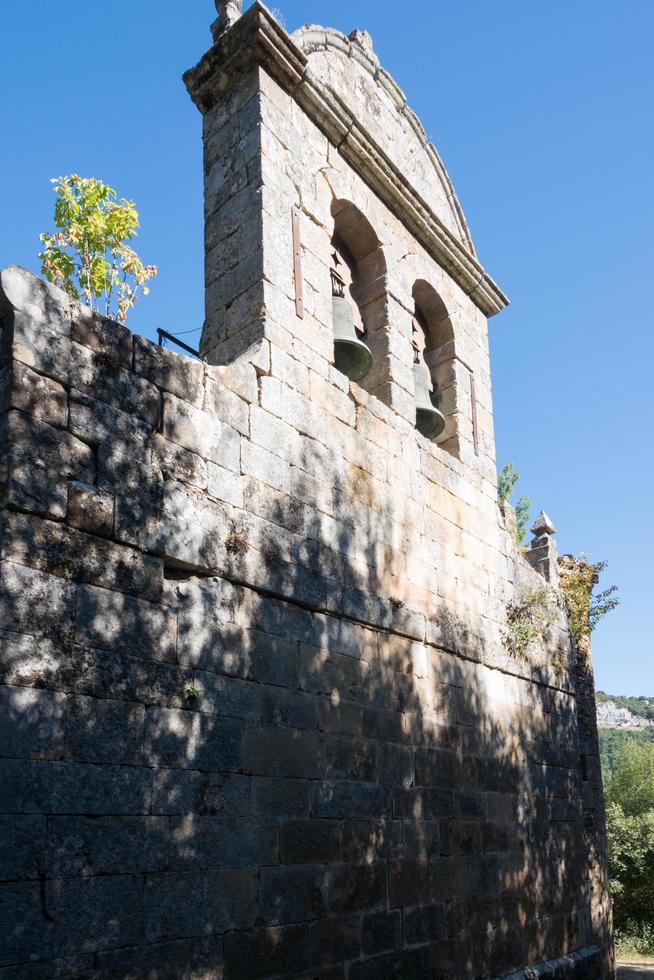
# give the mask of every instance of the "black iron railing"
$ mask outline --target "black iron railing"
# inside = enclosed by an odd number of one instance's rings
[[[166,341],[174,344],[188,353],[200,359],[200,352],[190,346],[170,333],[160,328],[157,329],[158,337],[158,342],[160,346],[166,346]]]

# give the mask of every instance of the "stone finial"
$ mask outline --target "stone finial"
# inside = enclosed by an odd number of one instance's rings
[[[215,0],[215,5],[219,16],[211,28],[214,41],[223,34],[241,17],[242,13],[243,0]]]
[[[378,65],[379,61],[374,51],[372,37],[369,32],[356,29],[347,37],[351,42],[359,47],[363,51],[370,61]]]
[[[541,511],[531,529],[531,533],[536,537],[540,537],[544,535],[551,535],[556,533],[556,529],[551,520],[545,511]]]
[[[530,544],[530,548],[526,553],[526,557],[530,564],[554,587],[558,587],[559,583],[558,554],[555,540],[553,536],[557,530],[546,512],[541,511],[536,520],[531,530],[534,536]]]

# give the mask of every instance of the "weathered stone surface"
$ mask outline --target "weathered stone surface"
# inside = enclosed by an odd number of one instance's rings
[[[0,854],[0,881],[36,880],[44,865],[46,844],[46,822],[44,816],[25,816],[17,817],[4,815],[0,819],[0,831],[4,845]]]
[[[201,409],[204,396],[204,367],[202,363],[180,354],[170,351],[143,338],[136,336],[134,340],[133,364],[135,373],[147,379],[163,390],[173,394]]]
[[[3,754],[12,758],[59,759],[64,756],[65,720],[67,701],[66,696],[46,691],[37,691],[18,688],[5,687],[0,690],[0,734]]]
[[[68,417],[67,393],[65,389],[58,383],[33,371],[16,360],[0,371],[0,414],[13,408],[42,421],[57,428],[66,428]]]
[[[116,365],[130,370],[132,366],[132,357],[133,337],[130,331],[124,326],[115,321],[103,316],[82,303],[72,302],[71,307],[72,322],[71,339],[81,345],[110,357]]]
[[[146,714],[144,742],[144,757],[147,763],[155,767],[216,771],[241,768],[243,729],[242,721],[186,711],[152,708]]]
[[[203,412],[173,395],[164,394],[162,433],[166,439],[208,460],[235,472],[240,472],[240,437],[236,430],[208,413]]]
[[[168,859],[168,828],[166,819],[151,817],[138,818],[112,817],[74,817],[62,816],[51,818],[48,822],[48,838],[46,864],[48,875],[55,879],[84,877],[96,875],[153,873],[166,870]]]
[[[194,486],[202,490],[207,488],[208,480],[207,465],[201,457],[160,436],[155,436],[153,444],[153,453],[165,479],[174,480]]]
[[[0,620],[3,629],[19,634],[29,634],[37,637],[54,636],[59,641],[70,639],[73,630],[75,586],[58,578],[12,562],[0,561]]]
[[[158,559],[146,557],[131,549],[67,528],[63,525],[24,515],[13,514],[5,518],[2,528],[0,555],[2,559],[32,566],[58,577],[134,594],[146,599],[156,600],[161,597],[163,582],[162,564]]]
[[[96,980],[111,980],[116,977],[133,978],[156,976],[157,980],[176,980],[187,971],[187,965],[194,960],[193,943],[180,941],[153,946],[137,947],[130,949],[121,949],[102,952],[97,955],[95,973]],[[195,976],[202,977],[201,970]]]
[[[111,494],[101,491],[96,487],[74,481],[68,484],[68,497],[67,520],[69,524],[78,529],[102,537],[110,537],[113,531],[115,502]]]
[[[69,696],[66,701],[65,736],[67,757],[83,763],[137,765],[143,762],[143,737],[145,709],[142,705],[110,700],[103,701],[93,698]]]
[[[180,938],[202,936],[210,932],[221,933],[229,930],[250,928],[254,923],[257,912],[257,884],[255,872],[248,870],[226,870],[207,874],[180,872],[149,876],[146,880],[144,899],[144,925],[147,942],[162,942]]]
[[[39,279],[20,266],[12,265],[0,270],[0,316],[5,316],[11,311],[19,311],[51,325],[63,335],[69,337],[71,328],[70,302],[66,293],[49,283]]]
[[[117,650],[159,661],[176,661],[176,620],[174,614],[164,607],[111,589],[85,585],[78,588],[76,593],[74,638],[77,643],[107,650]]]
[[[67,500],[67,484],[70,479],[92,482],[95,474],[95,463],[91,449],[74,437],[39,420],[13,411],[0,417],[0,450],[2,457],[0,468],[0,500],[6,505],[61,520],[66,516]]]
[[[307,929],[305,925],[293,925],[286,927],[271,928],[244,934],[229,936],[225,942],[225,965],[229,976],[243,980],[278,975],[291,975],[309,966],[310,962]]]
[[[8,814],[25,813],[97,815],[110,814],[147,814],[150,809],[152,777],[151,770],[118,766],[101,767],[69,763],[54,763],[6,759],[0,761],[0,812]]]

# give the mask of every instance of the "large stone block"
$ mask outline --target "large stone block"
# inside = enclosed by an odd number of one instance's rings
[[[64,757],[65,721],[67,706],[67,696],[47,691],[38,691],[25,688],[11,687],[2,687],[0,691],[0,742],[2,755],[15,758],[42,759],[60,759]]]
[[[133,416],[125,406],[111,406],[95,397],[93,391],[89,394],[73,389],[70,394],[70,407],[69,428],[72,434],[89,445],[97,447],[107,442],[121,449],[126,454],[142,453],[151,435],[151,428],[143,421]]]
[[[165,479],[177,481],[188,484],[202,490],[207,489],[208,479],[207,464],[200,456],[173,443],[159,435],[155,435],[153,442],[153,451],[154,459],[159,467]]]
[[[76,588],[74,608],[75,618],[74,637],[77,644],[105,650],[118,651],[158,661],[174,662],[176,658],[176,615],[164,606],[105,588],[84,585]]]
[[[221,817],[187,815],[171,818],[170,845],[170,865],[173,870],[199,870],[231,868],[249,868],[273,865],[278,862],[278,828],[276,822],[252,821],[241,820],[227,821]]]
[[[280,831],[280,856],[283,863],[290,864],[330,863],[339,859],[341,848],[341,829],[336,821],[312,819],[310,820],[292,820],[283,824]]]
[[[308,817],[310,811],[311,783],[306,779],[271,777],[252,777],[252,805],[253,813],[272,818],[293,818]]]
[[[180,941],[157,945],[105,951],[97,954],[94,975],[96,980],[113,980],[117,977],[130,978],[155,977],[159,980],[174,980],[187,973],[188,965],[194,961],[193,946],[192,941]],[[201,970],[190,975],[199,978],[203,975]]]
[[[317,817],[326,818],[359,818],[382,817],[390,813],[391,792],[386,788],[373,783],[340,781],[334,782],[315,783],[313,787],[312,804],[312,814]]]
[[[237,770],[242,764],[243,724],[240,720],[171,709],[149,708],[146,715],[144,741],[144,758],[149,765],[156,767],[218,771],[224,769]]]
[[[317,733],[295,730],[273,729],[248,730],[245,734],[243,764],[245,771],[256,775],[318,779],[323,774],[325,766],[324,755],[324,746],[320,737]]]
[[[23,816],[5,815],[0,818],[0,832],[4,845],[0,854],[0,881],[37,880],[44,866],[46,850],[46,821],[44,816]]]
[[[171,393],[201,409],[204,396],[204,366],[201,362],[168,350],[141,337],[134,337],[133,368],[135,373],[155,384],[158,388]]]
[[[21,514],[5,515],[2,527],[0,554],[1,559],[28,565],[61,578],[133,594],[155,602],[161,597],[163,586],[163,566],[159,559],[146,556],[134,550],[81,532],[57,523]]]
[[[150,811],[152,785],[152,775],[149,769],[114,766],[101,767],[71,763],[6,759],[0,761],[0,812],[7,814],[25,813],[97,815],[146,814]]]
[[[16,361],[5,366],[0,372],[0,414],[12,408],[57,428],[66,428],[68,419],[68,403],[66,390],[57,382],[38,374],[20,362]]]
[[[254,980],[265,977],[280,975],[293,975],[310,966],[307,926],[303,924],[258,930],[254,932],[230,935],[225,939],[225,963],[227,975],[237,980]]]
[[[236,430],[213,415],[196,408],[172,394],[165,394],[163,406],[163,423],[162,434],[168,440],[208,460],[236,473],[240,473],[240,435]]]
[[[68,497],[67,522],[75,528],[97,536],[110,537],[113,531],[115,503],[113,495],[98,489],[97,487],[75,481],[71,481],[68,486]]]
[[[95,463],[92,450],[73,436],[34,418],[12,411],[0,417],[0,448],[4,461],[0,469],[0,498],[6,505],[57,519],[66,518],[68,480],[77,480],[92,483],[95,475]]]
[[[240,397],[221,380],[214,380],[209,376],[206,385],[206,393],[203,407],[206,412],[218,419],[221,423],[225,423],[246,437],[249,433],[249,412],[248,401]],[[252,394],[246,386],[245,394]]]
[[[72,955],[80,951],[87,952],[133,945],[140,940],[141,928],[142,878],[121,874],[117,876],[98,876],[94,878],[53,881],[46,884],[44,900],[45,918],[50,921],[53,953],[58,956]]]
[[[71,638],[75,613],[74,608],[76,586],[57,577],[8,561],[0,561],[0,620],[3,629],[20,634],[28,634],[38,637],[55,637],[59,642]]]
[[[251,782],[249,777],[227,772],[221,773],[173,770],[157,770],[153,778],[153,789],[152,812],[158,814],[178,816],[193,814],[233,819],[248,817],[253,809],[258,809],[251,802]]]
[[[361,943],[362,951],[367,955],[375,955],[388,951],[401,949],[403,944],[402,937],[402,913],[398,910],[367,913],[363,918]]]
[[[131,371],[132,361],[133,335],[125,326],[93,310],[89,306],[72,301],[71,306],[72,324],[71,339],[80,345],[97,352],[113,361],[115,365]]]
[[[81,817],[55,816],[49,818],[46,866],[48,877],[56,879],[86,877],[96,875],[139,874],[165,871],[168,863],[169,832],[167,819],[153,817]]]
[[[320,917],[325,909],[325,898],[323,886],[324,869],[314,867],[290,868],[282,867],[263,870],[262,875],[260,898],[260,913],[264,921],[272,925],[281,925],[312,920]]]
[[[12,265],[0,270],[0,316],[4,316],[13,311],[21,312],[55,328],[64,336],[69,336],[71,331],[71,313],[69,296],[63,291],[17,265]]]
[[[333,912],[351,912],[374,908],[385,908],[388,900],[388,881],[387,866],[383,861],[369,864],[359,865],[334,865],[328,868],[326,875],[326,883],[328,907]]]
[[[66,698],[65,737],[67,759],[101,765],[140,765],[143,760],[143,740],[145,709],[143,705],[126,702],[74,696]]]
[[[0,884],[0,966],[22,963],[28,964],[35,952],[46,959],[53,955],[51,924],[44,922],[43,907],[39,883],[35,882],[16,882]]]

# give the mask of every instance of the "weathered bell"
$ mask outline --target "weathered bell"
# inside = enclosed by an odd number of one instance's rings
[[[354,381],[358,381],[367,375],[373,364],[372,354],[367,345],[358,337],[354,324],[353,310],[350,302],[347,298],[339,296],[333,296],[333,314],[334,336],[335,362],[336,367]]]
[[[414,375],[416,406],[416,427],[420,433],[429,439],[433,439],[440,435],[446,424],[445,416],[433,405],[431,389],[431,378],[427,366],[421,362],[416,362],[413,367]]]

